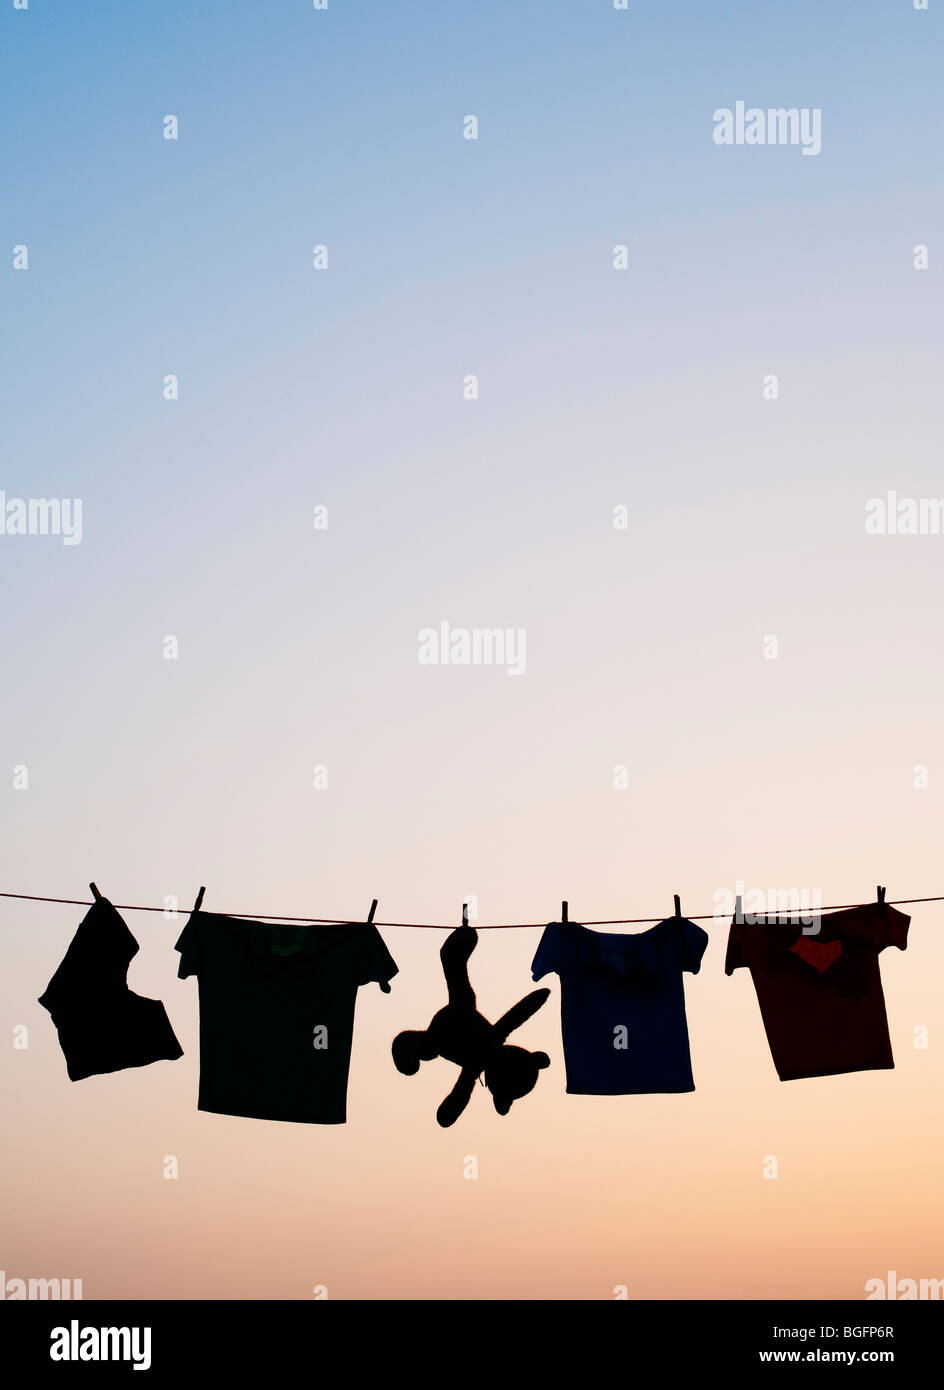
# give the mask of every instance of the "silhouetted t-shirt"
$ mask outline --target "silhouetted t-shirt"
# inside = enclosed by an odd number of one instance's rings
[[[200,1021],[200,1074],[198,1104],[200,1110],[261,1119],[330,1124],[344,1123],[357,987],[375,980],[385,993],[398,968],[373,924],[287,927],[202,912],[193,913],[175,945],[181,954],[178,977],[198,977]]]
[[[567,1093],[604,1095],[694,1091],[682,972],[698,973],[709,936],[689,919],[672,917],[638,935],[604,934],[573,923],[547,925],[531,966],[534,981],[553,971],[561,980],[561,1017]]]
[[[888,945],[905,950],[910,917],[887,905],[876,903],[821,916],[819,933],[804,936],[802,926],[778,922],[765,916],[758,922],[731,923],[724,972],[730,976],[738,966],[750,969],[774,1063],[781,1081],[894,1067],[878,957]]]
[[[95,901],[79,926],[62,961],[38,1002],[50,1012],[66,1060],[68,1076],[73,1082],[93,1075],[146,1065],[160,1059],[174,1060],[184,1055],[161,1002],[133,993],[126,984],[128,966],[140,947],[119,913],[106,898]]]

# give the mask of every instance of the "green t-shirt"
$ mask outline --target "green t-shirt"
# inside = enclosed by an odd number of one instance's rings
[[[200,1013],[200,1072],[198,1110],[262,1119],[327,1124],[344,1123],[357,987],[375,980],[385,992],[398,969],[374,925],[279,926],[199,911],[190,917],[174,948],[181,953],[178,978],[197,975]]]

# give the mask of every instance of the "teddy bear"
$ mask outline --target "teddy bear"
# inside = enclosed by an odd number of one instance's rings
[[[460,1066],[460,1073],[455,1085],[436,1112],[441,1127],[452,1126],[466,1108],[478,1078],[484,1074],[484,1084],[491,1093],[497,1113],[507,1115],[513,1102],[533,1090],[540,1071],[550,1065],[549,1055],[508,1044],[505,1039],[543,1006],[551,992],[546,987],[529,993],[492,1025],[478,1010],[468,974],[468,961],[478,942],[477,930],[465,923],[450,934],[439,951],[448,992],[448,1004],[436,1013],[425,1031],[403,1031],[392,1042],[393,1061],[400,1072],[409,1076],[418,1073],[420,1062],[440,1056]]]

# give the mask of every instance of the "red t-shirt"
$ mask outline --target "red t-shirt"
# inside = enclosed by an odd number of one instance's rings
[[[910,917],[887,905],[875,903],[823,916],[818,935],[804,935],[801,927],[762,917],[756,922],[731,923],[724,969],[727,976],[742,965],[750,970],[775,1065],[781,1081],[894,1067],[878,956],[890,944],[905,950]]]

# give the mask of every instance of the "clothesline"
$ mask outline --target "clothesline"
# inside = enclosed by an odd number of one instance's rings
[[[222,912],[218,915],[256,920],[306,923],[310,925],[359,925],[364,919],[349,919],[238,912]],[[820,917],[823,913],[848,910],[868,905],[867,901],[818,907],[814,910],[807,906],[778,909],[760,914],[766,916]],[[92,907],[93,901],[6,892],[0,892],[1,898]],[[663,913],[642,918],[581,920],[581,925],[586,926],[658,923],[671,914]],[[443,930],[452,931],[456,923],[383,922],[372,919],[375,926]],[[474,924],[477,930],[504,929],[540,929],[548,924],[544,921],[539,922]],[[726,913],[684,914],[688,921],[712,920],[726,926],[730,924],[731,912]],[[167,913],[169,909],[164,907],[124,904],[112,904],[117,910]],[[944,895],[888,901],[888,905],[895,906],[944,901]],[[181,913],[188,914],[188,909],[180,909]]]
[[[200,1069],[197,1109],[249,1118],[317,1124],[345,1123],[355,999],[360,987],[374,981],[386,995],[400,969],[372,922],[379,901],[373,898],[365,920],[326,926],[325,937],[283,930],[251,919],[242,927],[228,914],[201,911],[206,888],[201,886],[191,909],[175,943],[178,979],[198,978]],[[698,975],[710,937],[703,927],[681,915],[680,896],[674,895],[674,915],[639,933],[597,933],[569,920],[569,902],[560,901],[561,918],[544,925],[530,968],[532,981],[554,973],[561,981],[561,1031],[568,1093],[600,1096],[683,1093],[695,1090],[682,975]],[[731,915],[723,972],[750,969],[777,1073],[783,1081],[895,1067],[878,958],[887,946],[905,950],[911,917],[885,901],[886,887],[877,884],[874,901],[829,910],[823,934],[821,914],[743,915],[741,894]],[[91,881],[92,902],[3,892],[5,898],[88,906],[58,968],[37,1001],[53,1017],[71,1081],[184,1056],[162,1001],[138,995],[127,986],[126,972],[139,947],[123,916]],[[481,1080],[500,1116],[532,1091],[551,1061],[549,1053],[506,1041],[550,999],[550,988],[534,989],[492,1022],[479,1011],[468,967],[479,936],[468,924],[469,898],[462,901],[462,925],[451,928],[439,951],[448,999],[425,1028],[401,1030],[389,1044],[393,1066],[409,1077],[426,1061],[441,1057],[459,1067],[458,1078],[435,1114],[439,1125],[448,1128],[464,1112]],[[167,894],[162,908],[143,906],[133,910],[170,912],[178,898]],[[261,1064],[257,1035],[260,1028],[267,1039]]]

